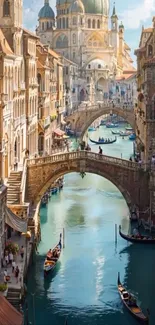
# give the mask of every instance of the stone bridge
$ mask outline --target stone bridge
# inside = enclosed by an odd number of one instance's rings
[[[120,191],[124,197],[130,209],[133,204],[136,204],[141,212],[146,211],[149,205],[149,194],[148,187],[149,181],[148,172],[142,168],[141,169],[137,163],[121,159],[103,155],[102,156],[93,152],[83,151],[79,151],[79,152],[63,153],[50,156],[32,159],[27,160],[26,194],[25,201],[35,203],[39,202],[42,196],[56,179],[65,174],[73,172],[87,172],[103,176],[114,184]]]
[[[66,120],[67,124],[70,124],[72,130],[82,139],[89,126],[98,118],[106,114],[116,114],[120,116],[126,120],[133,128],[134,130],[135,126],[135,121],[134,108],[130,106],[116,105],[115,106],[106,104],[98,104],[98,105],[82,108],[80,108],[73,112],[70,116],[66,117]]]

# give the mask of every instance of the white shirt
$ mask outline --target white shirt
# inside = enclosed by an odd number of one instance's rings
[[[9,253],[9,260],[12,261],[13,259],[13,254],[11,253]]]
[[[14,260],[12,263],[12,267],[16,268],[14,267],[16,267],[16,262]]]
[[[5,256],[5,261],[8,261],[8,255]]]
[[[4,275],[6,278],[7,274],[7,271],[5,269],[4,271]]]

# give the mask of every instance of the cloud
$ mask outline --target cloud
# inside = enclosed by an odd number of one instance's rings
[[[140,0],[140,2],[138,5],[136,4],[120,13],[119,17],[121,18],[125,25],[125,28],[128,29],[137,29],[143,24],[147,22],[153,15],[155,8],[155,0]]]

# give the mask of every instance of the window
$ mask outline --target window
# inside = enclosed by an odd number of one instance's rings
[[[63,16],[63,28],[64,30],[66,26],[65,25],[65,18]]]
[[[88,66],[89,70],[91,67],[90,63]]]
[[[92,27],[94,30],[96,28],[96,24],[95,20],[93,20]]]
[[[42,24],[42,30],[44,30],[44,21]]]
[[[152,56],[153,54],[153,49],[152,45],[149,45],[148,48],[148,56]]]
[[[101,64],[99,64],[98,67],[98,69],[101,69]]]
[[[81,16],[81,26],[83,23],[83,18]]]
[[[87,83],[89,83],[89,77],[87,77]]]
[[[59,36],[56,41],[56,48],[67,48],[68,46],[68,39],[66,35],[63,34]]]
[[[75,52],[73,52],[73,59],[75,59]]]
[[[97,24],[97,28],[100,29],[100,21],[98,19]]]
[[[49,23],[47,21],[47,29],[49,29]]]
[[[88,19],[88,28],[91,28],[91,21],[92,20]]]
[[[76,44],[76,36],[77,35],[73,34],[73,44]]]
[[[3,7],[3,16],[5,17],[9,17],[10,15],[10,4],[9,0],[4,0]]]
[[[68,67],[66,67],[66,75],[68,75]]]
[[[76,25],[77,23],[77,19],[74,15],[73,20],[73,25]]]
[[[66,27],[67,29],[69,24],[68,23],[68,18],[66,18]]]

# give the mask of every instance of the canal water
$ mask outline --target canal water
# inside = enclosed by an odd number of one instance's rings
[[[128,232],[129,225],[128,208],[124,199],[121,194],[114,185],[102,177],[92,174],[87,174],[83,180],[77,172],[65,176],[65,182],[64,189],[58,194],[52,196],[47,207],[41,209],[42,240],[39,246],[35,265],[31,268],[28,279],[28,306],[30,322],[34,325],[64,325],[67,317],[67,325],[137,325],[137,321],[126,311],[121,302],[117,289],[117,275],[120,271],[122,281],[125,285],[136,297],[145,313],[148,307],[151,312],[151,325],[155,324],[154,294],[155,290],[155,253],[154,248],[129,244],[118,236],[117,246],[115,242],[115,224],[121,224],[124,232]],[[46,252],[57,243],[63,228],[65,228],[65,247],[62,252],[61,259],[53,274],[44,279],[43,272],[43,264]],[[102,145],[103,153],[110,155],[129,159],[133,149],[133,143],[127,139],[122,139],[118,137],[117,142],[111,145]],[[101,126],[98,131],[89,133],[89,137],[96,140],[100,137],[112,138],[111,131]],[[98,151],[98,146],[92,145],[92,151]]]

